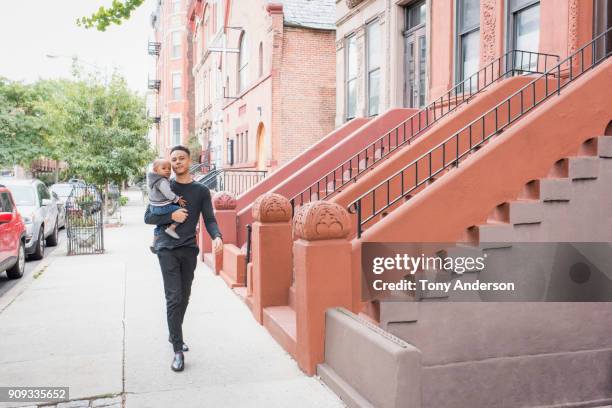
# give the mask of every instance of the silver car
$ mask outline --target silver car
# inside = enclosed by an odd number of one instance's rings
[[[49,187],[52,193],[57,195],[56,199],[60,202],[58,204],[59,216],[59,229],[64,228],[66,224],[66,203],[72,192],[75,184],[67,183],[56,183]]]
[[[58,243],[59,213],[58,208],[58,200],[52,195],[47,187],[40,180],[34,179],[0,179],[0,184],[4,184],[11,191],[16,205],[24,221],[26,228],[26,255],[33,259],[41,259],[44,255],[44,246],[56,246]]]

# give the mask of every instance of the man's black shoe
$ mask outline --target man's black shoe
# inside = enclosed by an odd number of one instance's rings
[[[178,372],[183,371],[184,367],[184,356],[182,351],[177,351],[179,352],[175,352],[174,358],[172,363],[171,365],[171,369],[176,372]]]

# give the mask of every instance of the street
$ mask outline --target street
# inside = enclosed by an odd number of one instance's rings
[[[249,310],[230,289],[201,262],[198,266],[184,326],[185,340],[191,350],[185,354],[185,372],[176,373],[169,370],[173,351],[168,341],[162,280],[157,259],[148,251],[153,229],[141,221],[144,209],[139,191],[127,191],[130,201],[122,210],[123,226],[105,229],[105,254],[66,257],[66,242],[64,233],[58,248],[45,256],[47,264],[35,280],[25,275],[23,283],[10,287],[11,282],[2,281],[3,294],[0,298],[0,366],[0,385],[17,387],[36,386],[69,387],[70,402],[55,405],[28,403],[0,403],[0,407],[51,406],[59,408],[78,407],[244,407],[343,407],[342,402],[315,377],[308,377],[301,372],[294,361],[251,316]],[[36,264],[28,263],[29,275]],[[7,306],[5,298],[13,298]]]
[[[60,244],[55,247],[45,247],[45,257],[41,260],[27,260],[25,266],[25,271],[23,277],[19,280],[11,280],[6,276],[6,272],[0,273],[0,297],[20,283],[22,280],[26,280],[30,278],[33,271],[37,269],[45,260],[49,256],[57,250],[64,242],[66,238],[66,233],[65,229],[59,230],[59,236]]]

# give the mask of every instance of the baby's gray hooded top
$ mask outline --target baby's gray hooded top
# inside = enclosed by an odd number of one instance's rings
[[[172,191],[168,179],[154,172],[149,172],[147,175],[147,179],[149,190],[149,203],[153,206],[162,206],[178,202],[180,197]]]

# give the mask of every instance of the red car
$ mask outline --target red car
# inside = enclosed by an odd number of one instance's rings
[[[5,270],[9,279],[15,279],[19,278],[23,275],[25,267],[25,243],[26,229],[22,218],[17,209],[10,191],[4,185],[0,184],[0,273]]]

